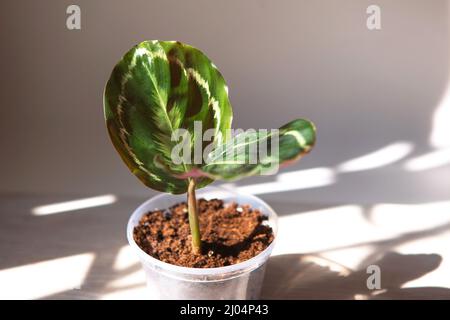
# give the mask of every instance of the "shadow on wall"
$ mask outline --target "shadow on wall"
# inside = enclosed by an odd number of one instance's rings
[[[0,95],[5,106],[0,117],[0,142],[3,152],[14,157],[3,157],[0,174],[5,182],[0,191],[48,193],[111,193],[121,195],[147,195],[148,191],[129,173],[112,147],[105,129],[101,98],[105,82],[118,58],[131,46],[145,39],[177,39],[194,45],[207,53],[223,73],[228,83],[235,116],[234,128],[275,128],[298,116],[311,118],[318,126],[318,143],[313,155],[300,164],[299,168],[325,167],[332,168],[343,162],[400,141],[409,141],[415,145],[413,156],[427,152],[432,116],[447,84],[449,67],[448,0],[425,1],[419,0],[376,1],[382,9],[382,30],[370,31],[365,26],[366,9],[370,2],[357,0],[327,1],[308,1],[284,0],[282,6],[276,1],[228,1],[224,3],[193,0],[188,3],[163,0],[137,1],[132,5],[117,1],[79,1],[83,16],[82,31],[69,32],[64,25],[66,3],[44,0],[38,3],[27,3],[28,10],[23,11],[21,1],[10,1],[4,4],[2,24],[9,47],[0,63],[6,81],[0,88]],[[353,173],[342,177],[339,186],[289,194],[307,199],[354,198],[383,191],[384,198],[400,201],[408,196],[397,185],[412,185],[406,177],[393,187],[382,182],[392,176],[388,171],[380,170],[377,175]],[[417,192],[418,201],[434,201]],[[424,183],[431,180],[425,175],[416,181]],[[65,43],[55,51],[55,43]],[[115,41],[111,41],[110,33],[116,35]],[[171,16],[174,22],[168,23],[167,16]]]
[[[357,271],[351,271],[340,265],[316,256],[294,254],[275,256],[270,258],[267,268],[262,294],[262,299],[450,299],[450,289],[438,287],[401,288],[405,283],[418,278],[434,270],[440,265],[442,258],[436,254],[424,254],[406,255],[390,252],[379,260],[371,264],[380,266],[381,274],[381,290],[369,290],[366,283],[369,276],[364,268]]]

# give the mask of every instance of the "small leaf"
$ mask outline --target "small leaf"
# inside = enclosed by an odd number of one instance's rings
[[[297,119],[283,126],[277,131],[246,131],[237,135],[224,144],[219,146],[212,150],[208,157],[209,159],[208,163],[199,170],[194,170],[186,176],[200,176],[204,175],[214,179],[219,179],[234,180],[249,176],[261,174],[275,174],[279,167],[294,162],[299,159],[311,150],[315,143],[315,127],[312,122],[302,119]]]

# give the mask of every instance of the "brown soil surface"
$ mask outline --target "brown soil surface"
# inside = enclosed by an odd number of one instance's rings
[[[187,206],[185,202],[177,204],[166,210],[156,210],[143,215],[138,225],[134,229],[134,239],[140,248],[150,255],[162,261],[179,266],[202,268],[220,267],[235,264],[254,257],[267,248],[274,238],[272,229],[264,221],[268,219],[262,215],[260,211],[251,209],[248,205],[239,206],[235,203],[224,205],[223,201],[217,199],[209,200],[199,199],[198,204],[200,228],[202,236],[202,253],[196,255],[191,252],[191,238],[188,217]]]

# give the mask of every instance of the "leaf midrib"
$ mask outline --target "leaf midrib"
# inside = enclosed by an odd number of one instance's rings
[[[156,80],[150,70],[146,67],[150,78],[157,94],[158,95],[159,105],[163,112],[166,121],[169,126],[171,137],[174,132],[173,125],[168,114],[167,109],[167,104],[163,101],[159,88],[156,84]],[[188,172],[188,170],[184,162],[182,162],[184,172]]]

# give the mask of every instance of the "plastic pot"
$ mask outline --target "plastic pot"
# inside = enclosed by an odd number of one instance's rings
[[[240,263],[228,266],[215,268],[187,268],[166,263],[152,257],[139,248],[133,238],[133,229],[138,223],[143,214],[156,209],[166,209],[179,202],[186,201],[186,195],[160,194],[145,202],[134,211],[129,220],[127,228],[127,237],[130,244],[140,259],[146,275],[149,299],[183,299],[187,300],[198,299],[258,299],[261,290],[266,263],[273,249],[275,240],[261,253],[250,259]],[[226,203],[235,202],[241,205],[248,204],[254,209],[259,209],[264,215],[268,216],[268,223],[273,229],[276,241],[277,229],[277,216],[273,209],[260,199],[251,195],[239,194],[226,189],[212,187],[208,187],[197,191],[197,199],[203,198],[208,199],[218,198]]]

